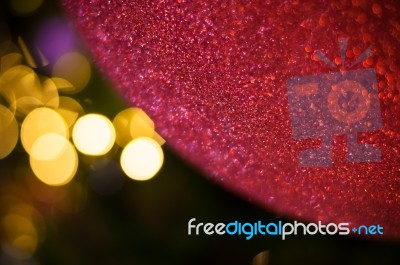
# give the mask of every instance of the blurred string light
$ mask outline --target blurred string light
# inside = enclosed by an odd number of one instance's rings
[[[60,91],[67,94],[75,94],[81,91],[88,83],[90,79],[91,73],[91,69],[90,64],[85,56],[77,52],[71,52],[61,56],[56,62],[54,66],[53,65],[52,75],[70,83],[70,86],[59,87]]]
[[[45,227],[43,218],[38,211],[28,204],[18,203],[11,206],[1,220],[0,226],[2,237],[1,244],[2,250],[12,257],[17,260],[25,260],[31,258],[38,246],[43,240],[45,236]]]
[[[42,104],[42,96],[43,96],[39,79],[35,72],[29,67],[22,65],[14,66],[2,73],[0,81],[1,91],[2,95],[9,105],[10,110],[18,116],[23,116],[27,114],[34,109]]]
[[[10,154],[16,146],[18,139],[19,132],[18,125],[16,121],[12,112],[7,108],[1,105],[0,106],[0,140],[1,138],[0,145],[0,159],[4,158]]]
[[[85,115],[85,111],[78,100],[66,95],[75,95],[88,85],[91,75],[90,63],[84,55],[75,51],[71,51],[69,46],[62,49],[63,53],[59,54],[60,50],[50,49],[47,44],[42,54],[41,49],[36,49],[35,54],[39,54],[41,62],[37,63],[27,46],[21,37],[17,38],[19,49],[12,41],[6,25],[0,24],[0,45],[0,136],[2,140],[0,144],[0,160],[6,157],[15,149],[19,136],[24,149],[29,155],[30,166],[32,171],[41,182],[51,186],[60,186],[69,183],[78,172],[79,158],[77,150],[85,156],[100,157],[109,155],[106,159],[112,159],[109,154],[116,142],[122,151],[119,162],[122,172],[132,179],[143,181],[154,177],[162,166],[164,157],[161,146],[165,141],[155,130],[154,122],[144,111],[138,108],[129,108],[120,112],[112,122],[104,115],[90,113]],[[113,167],[113,172],[119,172],[115,168],[115,162],[107,162],[92,166],[94,174],[91,178],[92,186],[106,193],[118,189],[120,180],[116,181],[113,189],[104,189],[104,183],[113,183],[104,180],[104,175],[101,184],[93,183],[101,179],[95,177],[96,172],[108,165]],[[49,64],[48,57],[52,60],[52,77],[38,75],[33,68]],[[59,24],[54,27],[48,26],[47,31],[62,28],[63,24]],[[71,35],[67,32],[62,37],[72,40]],[[113,174],[109,174],[108,178],[113,178]],[[96,164],[96,160],[89,160]],[[29,66],[21,63],[26,62]]]
[[[121,189],[126,175],[132,179],[143,181],[152,178],[161,168],[164,156],[161,146],[165,141],[155,130],[154,121],[140,108],[129,108],[120,112],[112,122],[106,117],[100,114],[86,114],[79,100],[79,94],[89,83],[91,76],[91,67],[87,57],[77,51],[76,37],[66,21],[59,19],[51,19],[40,25],[31,43],[27,41],[21,36],[16,36],[14,44],[13,38],[6,24],[0,23],[0,159],[7,158],[16,149],[25,151],[29,156],[29,165],[23,159],[12,171],[1,174],[15,176],[26,175],[26,186],[34,199],[40,202],[42,206],[50,205],[53,212],[56,203],[58,210],[70,213],[76,213],[83,207],[87,191],[81,181],[72,181],[75,176],[80,175],[79,164],[89,163],[90,171],[87,175],[89,184],[94,191],[102,195],[112,194]],[[42,216],[31,205],[18,203],[25,199],[19,192],[21,187],[20,183],[14,187],[6,182],[13,180],[5,177],[0,198],[3,206],[8,204],[8,209],[3,209],[0,218],[0,264],[35,264],[34,255],[45,236],[45,225]],[[27,15],[38,9],[42,5],[42,0],[9,0],[10,6],[16,15]],[[13,193],[17,194],[14,199],[9,196]]]
[[[147,137],[140,137],[131,141],[124,149],[121,155],[120,161],[122,168],[127,175],[132,179],[142,181],[147,180],[151,178],[158,172],[161,167],[163,163],[164,156],[162,150],[160,146],[154,139]]]
[[[69,132],[67,128],[67,125],[64,120],[63,117],[54,110],[49,108],[43,107],[34,110],[26,116],[21,126],[21,141],[24,148],[27,153],[31,155],[31,149],[34,144],[38,138],[45,134],[51,133],[55,133],[60,135],[67,139],[69,138]]]
[[[77,149],[82,153],[88,155],[98,156],[103,155],[109,152],[113,146],[115,141],[115,130],[110,120],[106,117],[102,115],[96,114],[88,114],[78,119],[73,129],[73,141]]]
[[[72,144],[65,138],[59,134],[49,133],[38,138],[35,142],[32,148],[30,158],[30,164],[33,171],[38,178],[43,182],[49,185],[56,186],[67,184],[74,177],[78,167],[78,156],[76,151]]]
[[[77,121],[78,117],[82,116],[86,113],[85,112],[83,108],[75,99],[68,97],[63,97],[63,96],[58,98],[59,103],[58,101],[59,106],[56,110],[63,118],[67,125],[71,130],[76,121]]]
[[[7,214],[2,220],[2,226],[6,233],[6,241],[2,244],[2,248],[10,255],[14,257],[14,258],[25,259],[29,258],[35,251],[37,247],[37,233],[33,225],[30,220],[21,215],[11,214]]]
[[[165,141],[155,130],[154,123],[148,115],[142,110],[138,108],[127,108],[119,113],[113,120],[113,124],[117,132],[117,136],[116,141],[119,146],[124,147],[132,140],[136,138],[145,136],[152,138],[157,141],[159,145],[164,145]]]

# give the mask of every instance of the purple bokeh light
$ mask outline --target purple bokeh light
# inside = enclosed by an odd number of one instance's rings
[[[72,28],[67,21],[61,18],[55,18],[48,20],[41,25],[37,31],[34,42],[36,47],[40,50],[45,57],[50,63],[54,63],[60,56],[68,52],[75,50],[77,45],[77,39]]]

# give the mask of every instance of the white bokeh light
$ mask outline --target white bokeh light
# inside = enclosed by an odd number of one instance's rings
[[[155,176],[160,169],[163,163],[164,157],[162,149],[158,143],[151,138],[147,137],[139,137],[130,142],[124,149],[121,155],[120,163],[122,168],[126,175],[132,179],[142,181],[150,179]]]
[[[113,147],[115,140],[115,130],[110,120],[106,117],[102,115],[96,114],[88,114],[78,119],[73,129],[72,138],[73,136],[73,141],[77,149],[82,153],[87,155],[98,156],[106,154]]]

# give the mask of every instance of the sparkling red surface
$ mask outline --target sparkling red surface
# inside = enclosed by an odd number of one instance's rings
[[[65,7],[76,22],[91,51],[96,62],[107,77],[132,104],[143,108],[155,121],[159,131],[179,154],[215,181],[274,212],[302,220],[332,222],[351,222],[351,227],[363,224],[381,224],[386,236],[400,238],[400,32],[400,1],[339,0],[325,1],[273,1],[187,1],[183,0],[149,1],[64,0]],[[360,141],[378,146],[382,152],[382,160],[378,163],[362,163],[346,162],[346,136],[333,137],[333,168],[298,167],[298,155],[300,151],[321,144],[319,139],[295,141],[292,136],[285,81],[290,77],[322,74],[339,71],[318,61],[314,51],[320,50],[337,65],[341,63],[337,40],[341,37],[350,37],[346,54],[346,66],[350,66],[365,49],[371,46],[374,55],[352,69],[376,68],[383,126],[381,130],[362,134]]]

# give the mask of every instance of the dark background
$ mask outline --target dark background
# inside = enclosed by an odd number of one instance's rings
[[[95,158],[89,161],[83,157],[79,172],[73,182],[62,188],[47,187],[39,183],[35,184],[38,188],[33,191],[30,187],[34,177],[29,170],[28,157],[19,143],[12,155],[0,161],[0,176],[1,196],[15,196],[30,204],[43,216],[46,228],[44,239],[32,259],[25,261],[17,261],[7,258],[3,252],[0,264],[56,264],[60,265],[101,264],[119,265],[132,264],[250,264],[283,264],[399,264],[400,256],[400,244],[393,242],[338,236],[289,236],[284,242],[280,237],[264,236],[257,236],[247,241],[244,236],[188,236],[187,231],[187,223],[192,218],[196,218],[198,222],[229,222],[237,220],[244,222],[259,221],[294,221],[285,217],[278,217],[264,209],[251,204],[215,185],[199,172],[186,163],[164,145],[165,161],[163,168],[155,178],[146,182],[137,182],[124,177],[118,166],[111,163],[98,167]],[[0,20],[6,23],[10,29],[15,43],[18,36],[22,36],[29,47],[33,37],[32,32],[44,20],[53,17],[65,17],[56,1],[46,0],[37,11],[27,16],[21,16],[11,10],[8,0],[2,0],[0,6]],[[80,102],[87,112],[96,112],[104,114],[111,118],[126,107],[123,101],[117,96],[99,73],[94,72],[90,82],[85,90],[74,97]],[[105,195],[93,188],[90,181],[93,174],[101,171],[104,176],[111,176],[120,179],[123,185],[112,194]],[[40,201],[34,193],[54,193],[63,192],[67,194],[62,200],[55,202]],[[252,259],[261,251],[268,251],[269,259]],[[49,66],[34,69],[41,74],[49,74]],[[8,205],[2,202],[1,208],[4,212]]]

